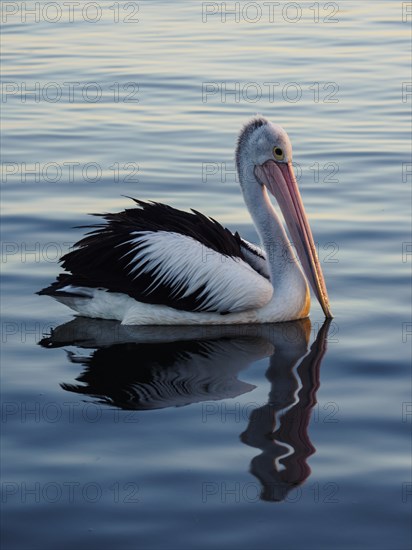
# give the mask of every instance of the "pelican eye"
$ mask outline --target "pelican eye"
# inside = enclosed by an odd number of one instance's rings
[[[280,161],[284,159],[284,154],[283,150],[279,147],[274,147],[273,150],[273,154],[275,158],[275,159]]]

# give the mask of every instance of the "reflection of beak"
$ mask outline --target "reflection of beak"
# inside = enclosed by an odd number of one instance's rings
[[[305,211],[291,163],[280,163],[269,160],[262,165],[255,167],[255,175],[271,192],[275,197],[281,209],[291,237],[296,248],[298,255],[306,276],[326,316],[331,319],[332,315],[329,307],[328,296],[322,271],[315,247],[311,230]]]

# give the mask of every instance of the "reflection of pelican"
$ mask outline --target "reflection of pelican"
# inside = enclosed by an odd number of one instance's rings
[[[198,212],[188,213],[160,204],[135,201],[138,207],[114,214],[103,215],[105,222],[94,226],[94,230],[61,259],[66,273],[59,276],[58,280],[40,293],[52,296],[84,316],[107,319],[116,319],[131,325],[223,325],[287,321],[306,317],[309,313],[310,299],[307,282],[293,253],[283,226],[270,201],[268,191],[275,197],[281,209],[305,274],[326,316],[331,317],[326,288],[311,231],[292,167],[292,146],[284,129],[263,118],[255,118],[244,127],[239,137],[236,152],[236,163],[243,195],[262,242],[263,250],[246,241]]]
[[[270,358],[270,366],[266,375],[272,386],[268,404],[253,411],[250,417],[248,427],[241,437],[242,441],[251,446],[260,448],[263,452],[251,461],[251,472],[261,481],[263,488],[261,496],[263,500],[276,501],[283,500],[289,491],[304,482],[311,472],[306,460],[316,451],[311,443],[307,432],[311,411],[316,403],[316,393],[319,386],[319,372],[322,359],[326,351],[326,339],[330,322],[326,321],[307,355],[301,361],[298,352],[293,360],[290,345],[277,346],[276,353]]]
[[[196,402],[231,398],[252,390],[255,386],[238,380],[236,375],[254,361],[272,355],[275,349],[268,339],[257,334],[256,328],[241,327],[239,336],[231,327],[164,327],[141,327],[121,325],[117,322],[78,318],[55,329],[51,337],[43,339],[41,345],[48,347],[75,345],[82,348],[97,348],[90,356],[70,353],[69,357],[72,362],[82,364],[86,369],[77,380],[83,383],[77,385],[63,384],[63,389],[96,397],[102,401],[124,409],[152,409],[183,405]]]
[[[244,443],[262,449],[263,453],[252,460],[251,471],[263,483],[262,500],[282,500],[289,490],[303,482],[311,472],[305,461],[314,451],[307,433],[310,411],[316,402],[315,394],[319,384],[319,366],[325,351],[328,322],[322,327],[308,354],[307,349],[310,331],[309,319],[274,325],[230,327],[140,327],[123,326],[116,322],[78,318],[55,329],[51,336],[39,342],[45,347],[57,347],[73,345],[83,349],[94,349],[91,355],[69,353],[70,362],[84,365],[85,370],[77,379],[79,384],[61,384],[68,391],[88,395],[104,403],[124,409],[144,410],[184,405],[197,402],[232,398],[254,389],[254,386],[238,380],[238,373],[253,362],[265,357],[270,357],[270,366],[266,374],[272,385],[268,404],[253,411],[249,419],[249,425],[241,437]]]

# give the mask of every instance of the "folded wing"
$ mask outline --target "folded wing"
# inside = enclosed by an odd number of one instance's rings
[[[142,302],[165,305],[187,311],[228,313],[263,307],[272,297],[273,289],[264,271],[264,260],[255,252],[245,251],[245,242],[238,235],[234,235],[215,221],[197,212],[188,213],[161,204],[136,201],[139,207],[114,214],[103,215],[106,223],[95,226],[93,231],[75,245],[75,249],[62,258],[62,264],[67,273],[60,275],[57,281],[41,292],[42,294],[87,296],[87,288],[100,288],[112,292],[122,292]],[[252,255],[250,262],[248,256]]]

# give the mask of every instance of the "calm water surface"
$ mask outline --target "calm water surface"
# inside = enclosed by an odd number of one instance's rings
[[[410,54],[412,14],[402,16],[402,2],[281,3],[271,11],[262,3],[239,3],[238,14],[222,14],[221,4],[196,2],[111,2],[82,3],[71,12],[62,4],[25,2],[35,15],[25,14],[22,3],[3,3],[3,138],[2,463],[2,544],[6,549],[175,549],[232,548],[401,550],[411,547],[409,515],[412,502],[410,468],[411,376],[410,245]],[[310,320],[275,326],[193,330],[121,327],[117,323],[75,319],[68,309],[34,293],[54,279],[59,269],[57,260],[83,232],[72,227],[90,222],[88,214],[130,207],[128,195],[167,202],[179,208],[198,208],[256,243],[257,237],[238,190],[233,161],[234,142],[241,125],[257,112],[286,127],[293,144],[296,169],[328,286],[335,317],[330,326],[324,325],[320,308],[314,302]]]

